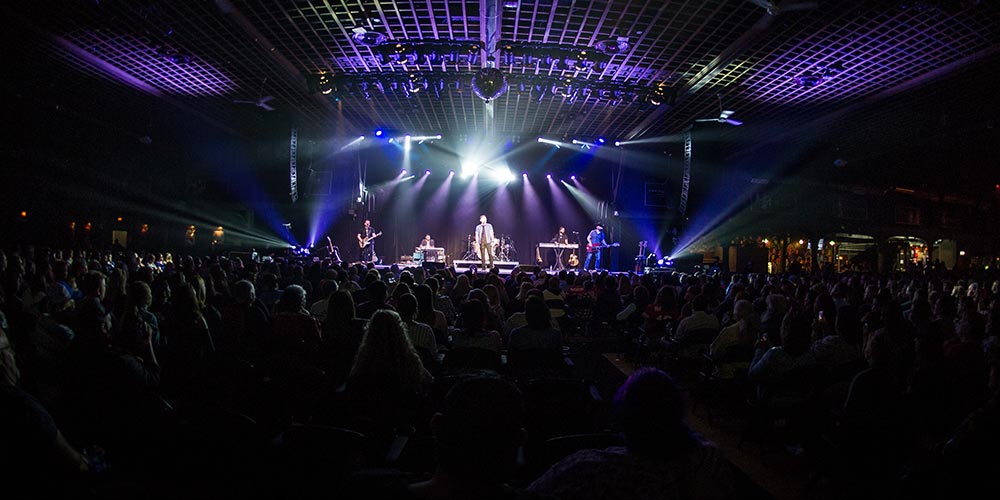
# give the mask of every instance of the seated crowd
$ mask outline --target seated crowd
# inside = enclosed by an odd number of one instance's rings
[[[134,496],[155,489],[168,495],[299,497],[334,488],[362,487],[368,497],[401,498],[731,498],[738,495],[735,471],[719,450],[686,427],[685,390],[697,401],[701,381],[727,386],[727,406],[754,412],[747,421],[787,422],[789,444],[808,455],[845,496],[929,497],[996,480],[984,472],[997,468],[1000,304],[996,274],[962,275],[927,269],[892,274],[823,272],[795,275],[734,274],[728,277],[663,273],[645,275],[515,269],[511,274],[435,271],[291,260],[249,262],[220,256],[180,257],[24,248],[0,253],[0,467],[9,484],[40,497]],[[564,418],[574,399],[542,392],[579,376],[566,346],[586,338],[608,338],[637,369],[619,389],[607,412],[592,411],[592,418]],[[551,439],[573,434],[605,437],[556,455]],[[366,481],[356,473],[377,468],[397,471],[392,481]],[[301,460],[310,452],[330,461],[336,473]]]

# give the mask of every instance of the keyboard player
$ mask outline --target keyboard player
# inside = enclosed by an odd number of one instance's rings
[[[554,270],[561,270],[566,269],[566,260],[564,256],[565,252],[563,248],[554,248],[552,261],[550,264],[550,268]],[[560,226],[555,236],[551,239],[551,243],[562,244],[569,244],[569,238],[565,227]]]
[[[430,234],[426,234],[416,249],[417,254],[421,256],[423,262],[445,262],[444,249],[435,246],[435,242]]]
[[[566,231],[565,227],[560,226],[558,231],[551,241],[553,243],[568,244],[569,242],[568,235]]]

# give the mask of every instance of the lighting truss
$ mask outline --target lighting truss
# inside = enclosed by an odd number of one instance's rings
[[[291,128],[290,145],[289,170],[290,196],[293,203],[297,201],[298,197],[297,180],[297,128]]]
[[[572,105],[580,97],[614,105],[624,102],[640,102],[651,106],[672,105],[676,94],[673,88],[662,85],[652,86],[626,84],[607,79],[591,79],[584,77],[577,78],[515,73],[505,75],[508,82],[507,95],[533,96],[540,102],[547,98],[554,99],[565,99]],[[340,98],[352,97],[366,99],[380,93],[389,96],[402,96],[415,99],[423,90],[431,89],[430,95],[439,100],[443,94],[471,86],[475,71],[407,71],[401,72],[340,74],[331,78],[327,75],[314,75],[310,77],[310,83],[314,91]],[[320,80],[325,85],[317,85]]]

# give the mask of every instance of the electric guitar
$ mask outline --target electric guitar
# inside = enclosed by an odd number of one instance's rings
[[[606,244],[600,244],[596,245],[588,243],[585,250],[589,253],[599,252],[602,248],[619,247],[620,243],[616,242],[610,244],[604,243]]]
[[[376,238],[382,234],[382,232],[378,232],[369,237],[363,238],[358,235],[359,248],[363,248]]]

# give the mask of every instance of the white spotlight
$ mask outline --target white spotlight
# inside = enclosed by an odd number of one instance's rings
[[[511,181],[515,179],[514,175],[509,169],[503,168],[498,168],[493,171],[493,177],[497,180],[501,182],[506,183]]]
[[[543,143],[553,145],[559,148],[561,147],[559,142],[557,141],[546,139],[542,137],[540,137],[536,140],[540,143]]]
[[[461,177],[469,177],[474,175],[478,173],[479,166],[474,163],[470,162],[463,162],[461,166]]]

